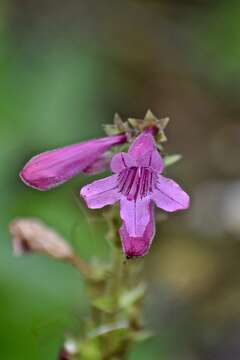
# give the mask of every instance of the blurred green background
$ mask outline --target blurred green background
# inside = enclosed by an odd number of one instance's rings
[[[130,359],[199,360],[240,360],[240,165],[240,101],[240,1],[203,0],[163,1],[140,0],[115,2],[106,1],[2,0],[0,6],[0,184],[1,188],[0,311],[0,360],[56,360],[65,332],[80,327],[88,313],[83,282],[76,271],[66,265],[38,256],[16,258],[12,256],[8,224],[16,216],[37,216],[53,226],[67,238],[86,260],[96,254],[106,258],[109,252],[104,236],[106,230],[99,212],[95,212],[94,224],[89,222],[86,210],[78,198],[78,190],[89,178],[81,176],[54,190],[44,193],[28,188],[19,180],[18,173],[29,158],[41,151],[103,135],[101,123],[110,123],[116,110],[124,117],[142,117],[149,107],[158,117],[170,116],[171,120],[167,130],[168,142],[166,148],[168,153],[183,153],[183,160],[168,170],[168,175],[176,179],[192,195],[192,206],[188,212],[169,216],[168,220],[159,224],[158,232],[150,253],[145,261],[145,273],[149,288],[145,308],[146,325],[155,331],[154,337],[133,349]]]

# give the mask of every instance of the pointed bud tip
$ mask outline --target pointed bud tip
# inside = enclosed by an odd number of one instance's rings
[[[46,184],[46,180],[45,182],[38,180],[32,178],[31,174],[28,174],[27,163],[24,168],[20,171],[19,176],[22,182],[29,187],[41,191],[46,191],[53,187],[54,187],[54,185],[50,186],[49,183],[47,186]]]

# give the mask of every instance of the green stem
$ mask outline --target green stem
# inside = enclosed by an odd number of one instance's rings
[[[122,286],[123,288],[125,284],[122,284],[123,260],[122,255],[120,251],[116,248],[113,252],[112,269],[112,275],[110,287],[110,294],[112,298],[113,302],[113,306],[115,310],[112,317],[111,321],[116,321],[119,310],[119,298]]]

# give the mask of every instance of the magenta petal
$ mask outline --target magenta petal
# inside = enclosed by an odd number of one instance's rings
[[[187,209],[189,206],[190,200],[189,195],[185,192],[183,190],[176,182],[168,178],[159,175],[155,190],[152,195],[152,199],[158,207],[166,211],[171,212]]]
[[[145,167],[149,167],[156,171],[160,173],[163,171],[164,167],[164,162],[159,152],[155,149],[152,151],[150,151],[146,153],[140,158],[137,161],[138,166]]]
[[[122,143],[126,141],[126,135],[117,135],[114,136],[91,140],[42,153],[32,158],[25,166],[19,175],[25,183],[30,186],[42,190],[46,190],[59,185],[91,166],[108,150],[113,146]]]
[[[92,183],[83,187],[80,193],[86,202],[88,207],[94,209],[103,207],[107,205],[112,205],[120,199],[120,194],[117,188],[117,175],[113,175],[103,179],[95,181]]]
[[[127,230],[130,236],[139,237],[137,236],[142,236],[150,219],[150,212],[149,208],[150,198],[146,197],[141,199],[133,200],[128,200],[124,197],[122,197],[120,207],[121,207],[120,214],[121,218],[124,222]]]
[[[108,169],[110,165],[111,161],[111,154],[110,152],[106,152],[101,156],[94,162],[89,166],[83,170],[83,173],[90,175],[93,175],[98,174]]]
[[[127,168],[131,167],[136,166],[136,162],[134,158],[133,158],[127,153],[122,152],[113,156],[111,163],[111,168],[113,172],[118,173]]]
[[[130,147],[129,151],[128,153],[136,159],[137,159],[141,158],[144,154],[150,152],[148,151],[153,151],[156,147],[155,141],[153,137],[150,133],[141,133],[143,134],[139,135]]]
[[[130,236],[127,230],[125,223],[124,222],[122,226],[120,229],[120,234],[122,241],[123,250],[127,258],[143,256],[147,254],[150,248],[150,246],[155,235],[155,225],[153,213],[153,206],[151,203],[149,208],[150,214],[150,219],[142,236],[138,237],[134,237]]]

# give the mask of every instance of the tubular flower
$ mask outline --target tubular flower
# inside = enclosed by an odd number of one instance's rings
[[[176,182],[161,175],[164,168],[164,163],[157,149],[153,136],[149,133],[143,133],[136,138],[127,153],[122,152],[115,155],[112,159],[111,164],[111,168],[114,175],[95,181],[91,184],[84,186],[81,191],[81,195],[85,200],[88,207],[94,209],[101,208],[107,205],[112,205],[119,201],[120,203],[120,214],[122,221],[122,225],[120,229],[120,234],[122,241],[123,250],[127,258],[132,257],[143,256],[148,252],[155,234],[154,205],[168,212],[172,212],[185,209],[189,207],[189,197]]]
[[[26,164],[20,174],[21,179],[28,185],[39,190],[46,191],[63,183],[82,172],[85,172],[91,174],[105,170],[108,161],[107,152],[109,150],[114,146],[126,142],[126,135],[122,134],[87,141],[48,151],[35,156]]]

